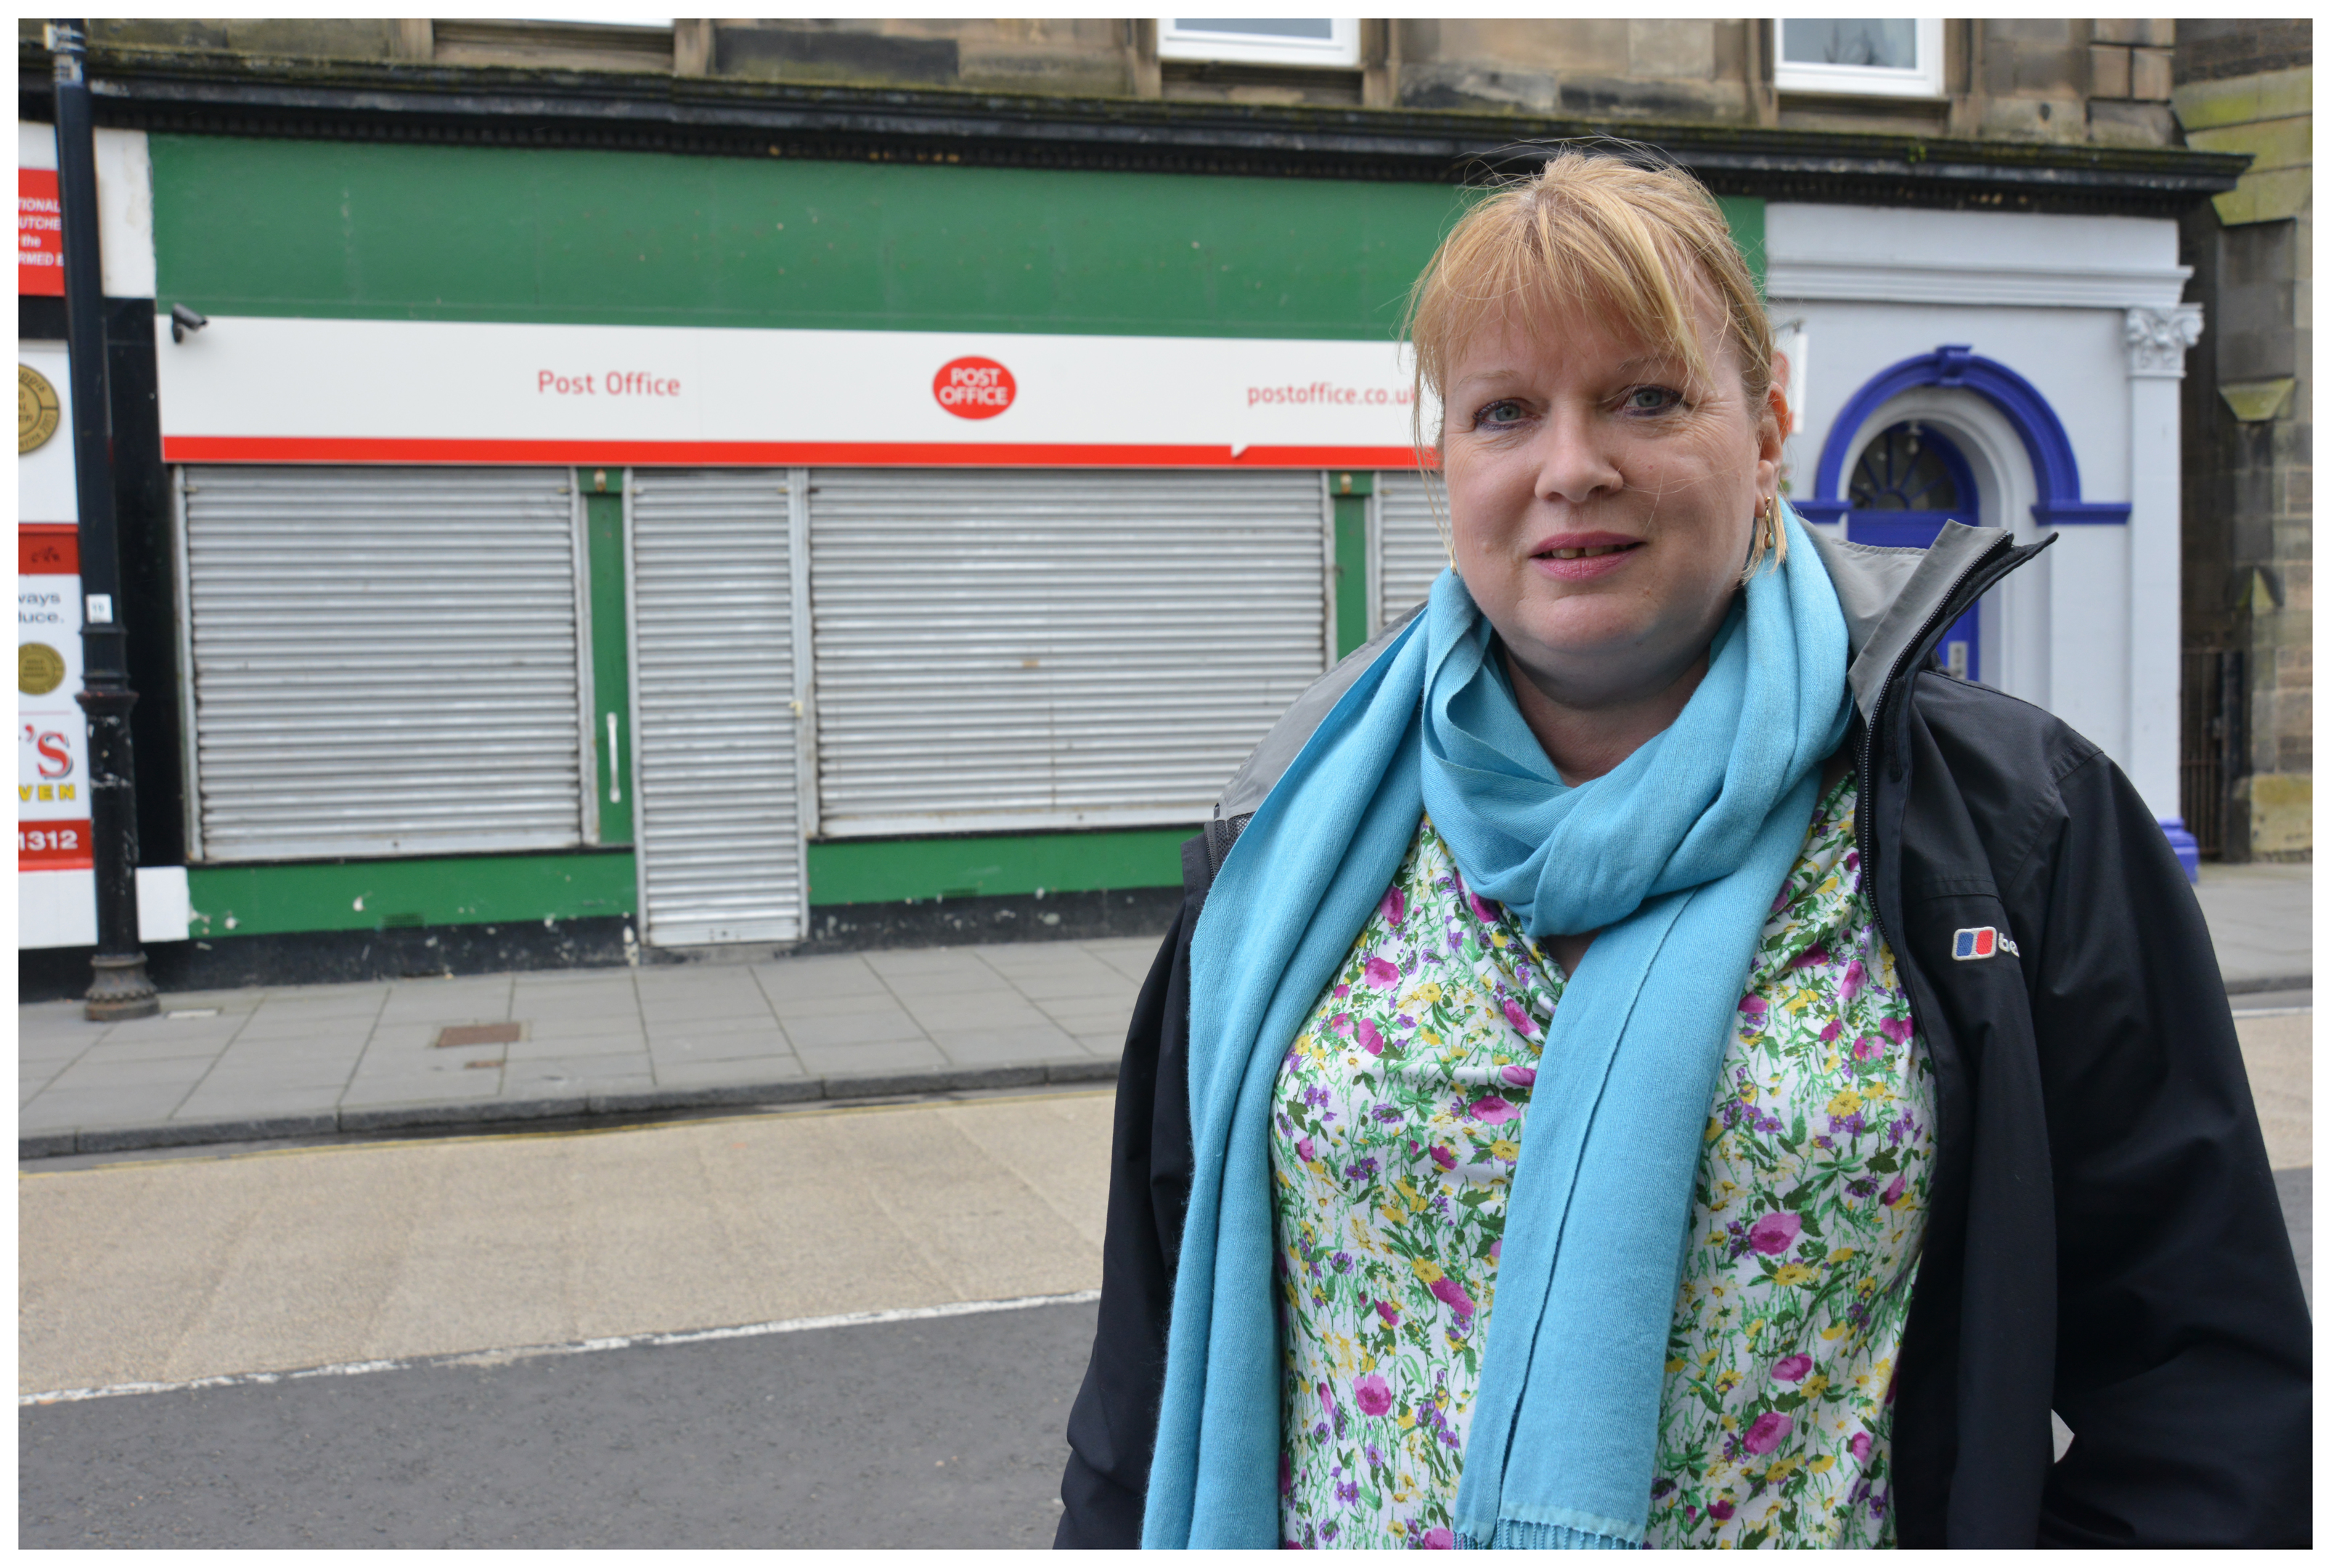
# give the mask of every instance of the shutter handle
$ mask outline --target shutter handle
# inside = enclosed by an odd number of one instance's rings
[[[620,752],[618,745],[618,717],[611,709],[605,716],[607,736],[610,803],[622,803],[622,795],[620,778]]]

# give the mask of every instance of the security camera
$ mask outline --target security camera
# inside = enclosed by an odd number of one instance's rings
[[[189,333],[197,332],[208,325],[207,317],[182,303],[176,303],[171,307],[171,330],[174,343],[183,343]]]

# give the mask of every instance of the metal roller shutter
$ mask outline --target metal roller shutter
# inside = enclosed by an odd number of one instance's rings
[[[569,475],[559,470],[217,468],[183,470],[181,578],[190,689],[197,859],[216,861],[560,848],[581,841],[576,525]]]
[[[1378,521],[1378,627],[1386,624],[1428,596],[1432,583],[1450,563],[1432,512],[1435,499],[1445,509],[1445,495],[1437,479],[1429,480],[1415,471],[1387,471],[1377,474],[1375,486]]]
[[[1246,753],[1324,665],[1326,495],[1318,471],[816,470],[810,491],[821,831],[826,835],[1198,822]]]
[[[629,492],[637,836],[645,941],[663,946],[798,939],[803,921],[803,829],[798,800],[801,694],[796,688],[794,532],[786,470],[649,471],[635,473]]]

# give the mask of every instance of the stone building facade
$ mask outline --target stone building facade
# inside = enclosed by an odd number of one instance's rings
[[[1789,497],[1833,537],[1918,548],[1954,521],[2056,543],[1946,631],[1948,670],[2050,708],[2118,761],[2190,863],[2180,759],[2183,603],[2224,599],[2224,565],[2195,556],[2197,518],[2234,518],[2187,482],[2180,432],[2222,389],[2294,376],[2294,423],[2241,471],[2245,600],[2216,634],[2276,641],[2269,707],[2297,713],[2305,681],[2304,343],[2276,345],[2297,294],[2225,292],[2279,222],[2303,280],[2306,230],[2284,221],[2249,223],[2293,166],[2203,145],[2277,116],[2219,103],[2216,130],[2180,82],[2188,24],[2089,20],[1385,20],[1223,24],[1148,19],[682,21],[661,27],[483,20],[102,20],[92,26],[110,392],[140,796],[141,903],[156,979],[178,987],[585,964],[702,950],[1078,935],[1158,922],[1177,904],[1181,843],[1278,709],[1443,569],[1430,462],[1412,444],[1399,302],[1452,219],[1488,176],[1527,172],[1554,144],[1625,138],[1707,181],[1763,286],[1790,361]],[[20,970],[86,978],[87,870],[20,869]],[[47,54],[20,32],[20,190],[52,165]],[[2268,807],[2307,772],[2303,729],[2221,772]],[[62,302],[20,292],[20,366],[62,357]],[[2232,242],[2179,259],[2212,197]]]
[[[2212,328],[2190,363],[2184,395],[2185,718],[2189,819],[2219,812],[2223,851],[2229,858],[2311,858],[2311,21],[2191,20],[2177,23],[2173,105],[2188,146],[2250,155],[2253,160],[2236,188],[2191,210],[2182,221],[2182,261],[2193,268],[2187,298],[2202,303]]]

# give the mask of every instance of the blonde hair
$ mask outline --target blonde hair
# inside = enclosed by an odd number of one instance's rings
[[[1560,149],[1537,172],[1495,185],[1447,234],[1410,292],[1403,326],[1415,356],[1412,422],[1421,470],[1428,467],[1422,424],[1424,393],[1443,398],[1449,369],[1457,356],[1480,331],[1581,302],[1601,307],[1645,341],[1674,354],[1704,383],[1711,374],[1690,315],[1692,279],[1711,289],[1742,361],[1744,387],[1752,419],[1765,408],[1774,383],[1774,342],[1769,318],[1723,213],[1707,189],[1692,175],[1632,143],[1603,150]],[[1759,565],[1766,545],[1765,529],[1755,527],[1743,581]],[[1444,511],[1436,499],[1434,512],[1453,560],[1453,542]],[[1774,531],[1774,560],[1785,558],[1786,535]]]

